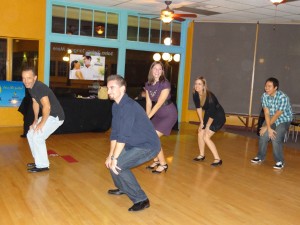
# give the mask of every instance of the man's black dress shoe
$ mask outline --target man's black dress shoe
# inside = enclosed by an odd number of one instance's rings
[[[29,168],[35,167],[37,165],[34,163],[28,163],[27,166]]]
[[[150,204],[149,199],[146,199],[146,200],[136,203],[130,208],[129,207],[128,211],[140,211],[146,208],[149,208],[150,206]]]
[[[46,171],[50,169],[48,167],[40,168],[34,167],[29,169],[26,171],[34,173],[39,172]]]
[[[108,190],[108,194],[117,195],[121,195],[125,194],[125,193],[118,189],[110,189],[112,190]]]

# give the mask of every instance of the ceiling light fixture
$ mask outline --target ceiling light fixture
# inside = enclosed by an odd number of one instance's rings
[[[285,0],[269,0],[275,5],[276,5],[280,4]]]
[[[159,53],[155,53],[153,56],[153,60],[156,61],[160,61],[162,59],[167,62],[171,62],[172,60],[176,62],[180,62],[180,54],[176,53],[177,54],[172,55],[169,53],[162,53],[162,55]]]
[[[171,55],[169,54],[171,53],[163,53],[162,55],[162,59],[166,61],[168,61],[169,60]]]
[[[168,16],[172,16],[174,13],[174,11],[169,8],[169,6],[166,7],[168,8],[161,10],[161,15]]]
[[[161,14],[160,19],[165,23],[170,23],[173,19],[173,17],[174,11],[169,8],[169,5],[173,2],[171,1],[166,1],[167,7],[166,9],[161,10]]]
[[[166,37],[164,40],[164,44],[168,46],[172,44],[172,39],[170,37]]]
[[[71,49],[67,49],[67,53],[63,56],[63,61],[68,62],[69,62],[70,58],[71,57],[69,57],[72,52],[72,50]]]
[[[160,19],[164,22],[162,23],[166,23],[166,24],[170,23],[173,19],[172,15],[161,15]]]
[[[153,56],[154,61],[160,61],[161,57],[162,56],[158,53],[155,53]]]
[[[178,54],[175,54],[173,58],[175,62],[179,62],[180,60],[180,54],[176,53]]]
[[[274,31],[276,28],[276,22],[277,10],[277,6],[285,1],[283,0],[269,0],[276,6],[275,13],[275,19],[273,20],[275,20],[273,28]]]
[[[104,27],[100,25],[98,26],[97,26],[95,30],[97,33],[97,34],[102,35],[104,32]]]
[[[64,56],[63,59],[63,61],[68,62],[70,60],[68,56]]]

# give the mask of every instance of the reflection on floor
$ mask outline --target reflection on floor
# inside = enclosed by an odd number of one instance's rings
[[[266,160],[261,165],[254,165],[249,161],[257,153],[257,138],[250,137],[222,131],[216,133],[213,138],[223,161],[222,167],[213,168],[209,165],[213,160],[212,153],[207,149],[205,162],[193,162],[193,158],[198,155],[197,138],[197,125],[182,123],[178,132],[173,130],[170,136],[161,138],[162,144],[169,168],[167,172],[159,175],[153,174],[145,168],[150,162],[136,168],[133,171],[150,200],[150,208],[138,213],[128,212],[128,208],[133,205],[126,195],[118,196],[107,195],[107,190],[114,187],[110,174],[104,163],[109,151],[109,138],[110,132],[100,133],[88,133],[53,135],[47,140],[48,149],[52,149],[60,156],[71,156],[79,162],[69,163],[61,157],[50,157],[50,171],[34,174],[26,172],[26,163],[33,162],[26,138],[20,138],[22,128],[0,128],[0,224],[11,225],[74,225],[93,224],[154,225],[197,225],[201,224],[214,225],[256,224],[260,225],[273,224],[299,224],[300,200],[300,150],[285,146],[285,152],[286,167],[280,171],[272,169],[274,162],[270,145]]]

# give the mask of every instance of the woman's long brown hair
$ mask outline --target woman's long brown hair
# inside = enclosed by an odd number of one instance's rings
[[[159,79],[159,82],[164,81],[166,80],[164,68],[163,64],[159,61],[156,61],[152,63],[149,70],[148,77],[148,84],[153,84],[155,80],[154,79],[152,70],[154,66],[158,64],[161,65],[162,69],[162,73]]]

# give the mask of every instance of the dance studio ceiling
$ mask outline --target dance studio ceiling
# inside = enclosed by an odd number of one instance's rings
[[[188,1],[180,0],[174,0],[170,6],[170,8],[178,14],[183,14],[192,13],[197,14],[197,18],[193,20],[197,22],[210,22],[243,23],[260,23],[275,24],[273,23],[282,24],[300,24],[300,0],[287,0],[277,6],[273,5],[269,0],[186,0]],[[144,14],[155,14],[151,17],[159,16],[161,10],[166,8],[164,0],[70,0],[70,2],[74,2],[104,7],[108,7],[133,11]]]

